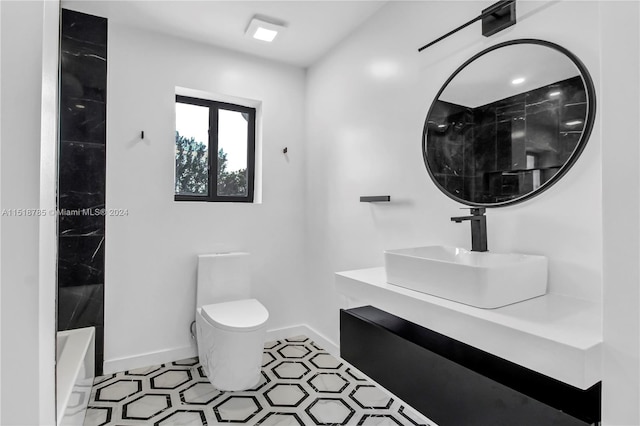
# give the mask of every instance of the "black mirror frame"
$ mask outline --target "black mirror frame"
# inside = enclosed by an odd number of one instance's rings
[[[538,39],[515,39],[497,44],[481,51],[463,63],[446,81],[436,95],[427,114],[423,130],[422,143],[423,159],[430,177],[440,191],[452,199],[465,205],[481,207],[502,207],[519,203],[530,199],[542,193],[551,187],[568,172],[580,156],[588,141],[594,125],[596,110],[596,103],[595,88],[591,76],[586,67],[578,57],[565,48],[552,42]],[[428,121],[439,98],[451,81],[468,65],[480,57],[500,48],[518,44],[535,44],[552,48],[566,55],[575,65],[578,69],[586,89],[587,101],[587,112],[584,130],[576,147],[566,163],[561,167],[555,175],[537,189],[514,199],[502,202],[492,203],[476,203],[457,197],[442,186],[436,179],[429,166],[426,147],[428,131]]]

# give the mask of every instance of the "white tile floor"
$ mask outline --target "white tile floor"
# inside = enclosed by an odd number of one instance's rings
[[[220,424],[269,425],[436,425],[390,394],[367,380],[362,374],[340,359],[335,358],[304,336],[266,343],[263,358],[262,380],[254,389],[241,392],[221,392],[214,388],[207,380],[196,358],[99,377],[95,380],[84,426],[111,425],[215,425]]]

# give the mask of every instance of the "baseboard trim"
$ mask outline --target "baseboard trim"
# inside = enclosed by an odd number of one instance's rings
[[[195,344],[187,347],[178,347],[159,351],[140,354],[129,357],[125,357],[109,360],[105,360],[103,366],[103,374],[105,375],[140,368],[166,363],[197,356],[197,349]]]
[[[104,375],[171,362],[197,356],[197,348],[194,341],[193,345],[182,347],[172,348],[154,352],[145,353],[127,357],[105,360],[103,366],[103,373]],[[334,356],[339,357],[339,346],[329,339],[306,324],[301,324],[292,326],[269,330],[266,331],[265,341],[281,340],[287,338],[302,335],[307,336],[321,347]]]

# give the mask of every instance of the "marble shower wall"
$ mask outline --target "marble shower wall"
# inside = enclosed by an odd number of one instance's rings
[[[543,184],[554,176],[569,159],[577,146],[584,128],[584,118],[586,114],[586,93],[580,76],[565,80],[485,105],[472,108],[438,100],[429,115],[427,152],[432,175],[449,192],[463,199],[481,203],[492,203],[510,200],[534,189],[534,172],[539,174],[539,184]],[[558,96],[549,96],[555,92]]]
[[[105,208],[106,148],[107,19],[63,9],[61,26],[60,127],[58,197],[59,223],[58,272],[58,331],[91,326],[96,326],[96,374],[101,374],[103,358],[104,294],[104,259],[105,217],[101,209]]]
[[[564,80],[483,106],[474,108],[474,122],[475,142],[472,147],[476,152],[475,173],[470,186],[475,188],[475,200],[479,202],[492,202],[509,200],[534,189],[534,171],[540,174],[540,185],[552,178],[569,159],[577,146],[583,131],[587,105],[585,88],[581,78],[578,76]],[[569,125],[573,120],[580,125]],[[556,93],[556,97],[549,94]]]

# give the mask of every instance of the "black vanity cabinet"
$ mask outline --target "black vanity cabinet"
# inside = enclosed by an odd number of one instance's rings
[[[584,425],[596,423],[600,420],[600,382],[587,390],[582,390],[543,375],[370,306],[340,311],[340,348],[342,357],[371,378],[441,426],[519,426]]]

